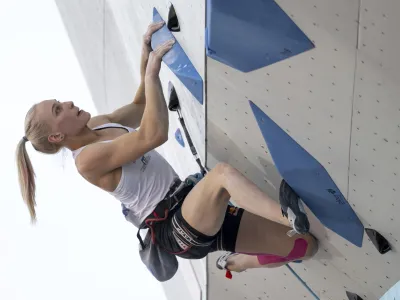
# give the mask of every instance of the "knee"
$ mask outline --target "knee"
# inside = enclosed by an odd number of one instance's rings
[[[219,162],[221,163],[215,164],[217,165],[213,168],[209,174],[213,174],[212,175],[222,186],[224,186],[224,178],[226,177],[227,173],[231,167],[229,164],[223,162]]]
[[[223,179],[224,179],[230,175],[238,171],[235,168],[229,164],[224,162],[220,162],[214,167],[212,171],[218,176]]]
[[[212,171],[219,174],[219,175],[223,175],[226,174],[227,171],[229,171],[229,169],[233,167],[228,164],[229,163],[222,162],[218,162],[220,163],[217,163],[215,167],[214,167]]]
[[[228,180],[227,179],[232,172],[234,172],[235,169],[230,165],[226,163],[222,162],[220,162],[214,167],[210,173],[213,177],[214,178],[213,182],[218,185],[218,188],[221,189],[221,192],[228,194],[227,189],[227,184]]]

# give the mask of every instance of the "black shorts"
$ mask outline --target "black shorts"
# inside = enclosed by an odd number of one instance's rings
[[[182,215],[181,209],[184,199],[169,213],[167,218],[161,222],[155,222],[153,226],[155,242],[168,252],[173,253],[178,256],[187,259],[201,259],[207,256],[207,254],[216,251],[226,251],[235,252],[236,240],[242,216],[244,210],[240,208],[228,205],[225,215],[224,221],[220,229],[216,235],[212,236],[208,236],[198,231],[186,222]],[[188,191],[183,197],[187,195]]]
[[[243,214],[243,209],[228,205],[225,215],[224,221],[222,226],[217,234],[213,236],[208,236],[196,230],[182,217],[181,206],[164,221],[156,224],[154,228],[156,242],[167,251],[185,259],[200,259],[205,257],[209,253],[216,251],[226,251],[235,252],[236,241],[241,219]]]

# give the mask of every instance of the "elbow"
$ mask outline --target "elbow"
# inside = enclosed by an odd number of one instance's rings
[[[161,134],[154,134],[150,137],[144,137],[143,140],[153,149],[158,147],[164,144],[168,139],[168,135],[167,134],[163,134],[159,133]]]
[[[160,146],[168,141],[168,134],[163,134],[165,133],[158,135],[155,139],[155,144],[158,146]]]
[[[142,140],[147,142],[149,144],[154,148],[159,146],[165,143],[168,139],[168,131],[155,128],[149,128],[145,126],[141,126],[138,132],[140,135]]]

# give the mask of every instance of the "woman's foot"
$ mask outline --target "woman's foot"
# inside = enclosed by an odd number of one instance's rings
[[[228,270],[227,266],[229,258],[235,255],[237,255],[236,253],[228,252],[226,252],[217,259],[216,263],[216,267],[221,270]]]
[[[242,272],[239,270],[231,270],[228,268],[229,264],[228,260],[233,257],[239,254],[231,252],[226,252],[217,259],[216,263],[216,267],[221,270],[226,270],[226,276],[229,280],[230,279],[232,278],[232,274],[231,271],[238,272]]]
[[[305,234],[309,232],[310,226],[304,207],[300,198],[293,189],[289,186],[285,180],[282,180],[280,187],[280,191],[279,200],[281,207],[283,215],[288,218],[293,230],[288,232],[288,235],[292,236],[296,233],[301,234]]]

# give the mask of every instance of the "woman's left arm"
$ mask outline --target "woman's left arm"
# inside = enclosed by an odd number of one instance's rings
[[[91,119],[89,127],[94,127],[109,122],[116,123],[133,128],[138,128],[141,122],[146,103],[145,90],[145,75],[150,52],[152,51],[151,46],[151,40],[152,34],[164,26],[165,22],[161,22],[157,23],[151,23],[143,37],[142,50],[140,69],[140,75],[141,81],[134,98],[132,102],[115,110],[109,114],[95,117]]]

